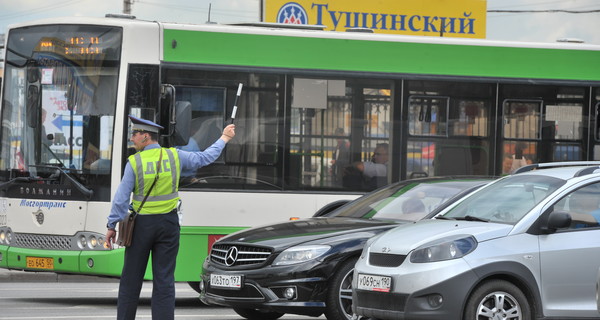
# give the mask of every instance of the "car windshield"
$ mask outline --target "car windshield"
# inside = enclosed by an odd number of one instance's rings
[[[365,219],[377,219],[392,220],[415,221],[422,219],[435,209],[439,207],[464,190],[470,189],[485,182],[482,180],[461,180],[441,181],[407,182],[393,185],[375,192],[367,195],[355,201],[339,210],[334,211],[330,216],[341,217],[349,217]]]
[[[443,218],[462,220],[470,220],[496,222],[501,223],[514,224],[522,218],[535,206],[565,183],[564,180],[548,176],[534,175],[514,175],[498,181],[486,187],[481,189],[459,203],[453,208],[443,215]]]

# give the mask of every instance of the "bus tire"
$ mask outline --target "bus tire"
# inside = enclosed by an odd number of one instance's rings
[[[234,311],[239,315],[249,320],[275,320],[283,316],[284,314],[285,313],[271,312],[266,312],[255,309],[243,308],[233,308]]]

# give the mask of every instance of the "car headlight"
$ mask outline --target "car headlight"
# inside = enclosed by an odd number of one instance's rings
[[[473,251],[477,246],[477,242],[473,236],[460,235],[451,237],[443,238],[427,244],[415,249],[411,255],[410,260],[413,263],[424,263],[448,260],[457,259],[466,255]]]
[[[298,246],[286,249],[274,260],[273,265],[288,265],[300,263],[315,259],[321,256],[327,252],[330,248],[330,246],[324,245],[308,245],[306,246]]]

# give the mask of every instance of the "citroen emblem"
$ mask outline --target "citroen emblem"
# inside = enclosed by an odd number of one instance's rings
[[[228,266],[232,266],[236,261],[238,257],[238,251],[237,247],[234,246],[229,249],[228,250],[225,257],[225,264]]]

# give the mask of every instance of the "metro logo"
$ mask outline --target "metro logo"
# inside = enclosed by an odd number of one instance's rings
[[[308,24],[308,18],[307,14],[305,10],[302,6],[297,3],[293,2],[289,2],[282,6],[277,15],[277,22],[285,24],[301,24],[303,25]]]

